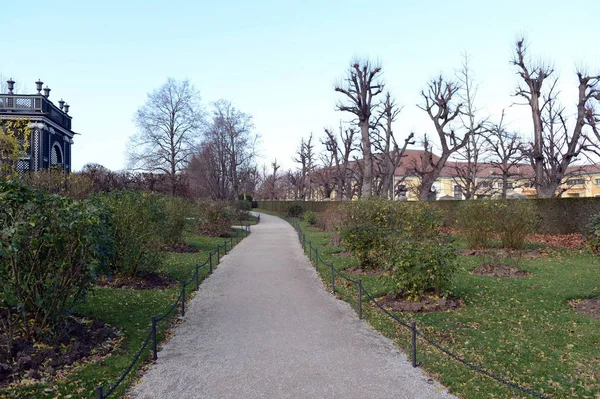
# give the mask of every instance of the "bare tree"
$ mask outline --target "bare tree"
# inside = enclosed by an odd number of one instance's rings
[[[591,126],[591,130],[596,133],[596,123],[598,119],[594,104],[600,100],[600,92],[599,88],[600,76],[588,76],[581,71],[577,72],[578,80],[578,96],[576,108],[576,119],[571,129],[569,129],[563,107],[558,104],[557,78],[553,79],[549,85],[544,86],[545,80],[551,78],[554,71],[550,66],[541,64],[534,67],[527,57],[527,49],[523,38],[516,43],[514,56],[511,62],[517,67],[517,72],[524,84],[518,86],[515,95],[526,99],[532,114],[534,141],[532,145],[526,152],[534,170],[534,187],[539,198],[551,198],[561,194],[561,185],[570,165],[577,159],[580,154],[592,151],[597,152],[597,145],[593,145],[583,130],[586,125]],[[599,140],[600,135],[596,135]]]
[[[392,126],[402,109],[397,106],[394,100],[389,92],[387,92],[384,99],[379,105],[379,111],[375,125],[376,127],[373,132],[374,137],[373,142],[374,147],[379,154],[376,155],[376,163],[378,167],[380,177],[375,192],[390,199],[394,199],[394,189],[395,185],[394,178],[396,169],[401,165],[408,144],[415,144],[411,141],[415,134],[411,132],[405,140],[401,148],[398,144]]]
[[[172,194],[176,191],[177,175],[184,170],[190,160],[200,134],[203,120],[199,94],[188,80],[179,81],[169,78],[160,88],[149,94],[146,103],[136,112],[134,120],[139,132],[130,138],[128,153],[130,168],[136,170],[164,173],[170,177]]]
[[[336,85],[335,90],[347,96],[346,103],[339,102],[336,109],[352,113],[357,117],[361,135],[364,170],[362,175],[361,192],[361,197],[366,198],[370,197],[372,193],[373,175],[373,168],[371,150],[371,141],[370,134],[372,113],[377,104],[372,100],[383,91],[383,83],[379,80],[382,69],[380,66],[372,65],[369,61],[357,62],[352,63],[348,71],[343,83]]]
[[[487,147],[490,154],[490,165],[500,172],[500,195],[501,199],[506,199],[509,186],[509,181],[516,177],[519,178],[523,177],[522,164],[525,158],[523,151],[523,144],[520,137],[517,133],[508,131],[504,123],[504,110],[498,124],[489,124],[485,138]],[[512,188],[516,188],[515,183],[511,182]]]
[[[477,134],[481,128],[480,124],[472,128],[458,125],[453,123],[460,115],[463,107],[462,103],[455,104],[455,99],[461,87],[458,83],[446,80],[441,76],[429,82],[427,92],[421,92],[425,104],[417,106],[426,112],[433,123],[440,142],[441,152],[440,157],[434,156],[432,146],[427,137],[423,140],[424,151],[420,161],[413,164],[412,172],[420,179],[417,195],[420,200],[430,199],[432,187],[450,157],[462,148],[466,146],[472,134]],[[460,129],[462,131],[457,134],[456,129]]]
[[[334,177],[336,189],[336,199],[340,200],[352,198],[350,194],[351,190],[351,174],[350,165],[352,154],[357,148],[355,144],[355,140],[357,132],[354,128],[346,128],[345,130],[340,122],[339,133],[339,141],[332,129],[325,129],[326,137],[322,142],[332,161],[332,166],[335,170]]]
[[[311,133],[308,140],[302,139],[293,161],[300,164],[300,175],[295,184],[298,188],[298,198],[303,200],[308,199],[312,199],[312,183],[311,179],[314,168],[315,158],[314,145],[312,142],[313,138],[313,134]]]
[[[477,194],[489,194],[490,190],[488,186],[489,181],[479,178],[485,166],[482,162],[487,156],[487,148],[481,128],[486,122],[476,118],[479,110],[477,110],[475,103],[478,88],[474,81],[471,68],[469,64],[470,60],[468,55],[464,53],[462,66],[457,73],[457,77],[460,88],[457,93],[457,95],[463,105],[462,109],[459,115],[463,128],[467,131],[472,132],[469,136],[466,145],[456,152],[456,159],[461,162],[455,163],[455,168],[456,176],[454,180],[460,189],[465,199],[475,199]]]

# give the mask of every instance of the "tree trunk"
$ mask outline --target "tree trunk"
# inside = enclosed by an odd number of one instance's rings
[[[361,198],[369,198],[372,193],[372,177],[373,175],[372,170],[373,164],[372,166],[371,146],[369,134],[369,121],[365,120],[360,122],[360,125],[362,140],[364,167],[361,191]]]

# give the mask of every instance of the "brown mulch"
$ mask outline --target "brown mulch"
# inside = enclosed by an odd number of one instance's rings
[[[473,274],[484,276],[492,277],[515,278],[520,278],[529,276],[532,274],[527,272],[521,271],[516,267],[504,264],[486,264],[480,266],[473,270]]]
[[[553,247],[559,247],[572,249],[576,250],[581,249],[585,247],[585,241],[583,235],[579,233],[572,234],[562,234],[558,235],[546,234],[531,234],[526,237],[529,242],[537,243]]]
[[[541,257],[550,255],[549,251],[541,250],[519,250],[493,249],[471,249],[467,248],[458,250],[459,255],[465,256],[494,257],[512,259],[536,259]]]
[[[7,331],[0,331],[0,387],[20,381],[24,378],[36,380],[43,378],[51,379],[60,376],[66,368],[73,364],[86,360],[99,359],[109,353],[116,345],[118,341],[118,334],[116,330],[98,320],[86,321],[70,319],[63,334],[59,338],[49,339],[36,343],[24,338],[17,338],[12,341],[12,356],[8,356],[7,343]]]
[[[201,251],[187,244],[181,243],[178,244],[175,244],[170,246],[165,249],[165,251],[169,252],[180,253],[197,253]]]
[[[600,319],[600,297],[595,297],[597,298],[587,299],[580,302],[574,307],[578,312],[591,317],[598,319]]]
[[[171,288],[178,283],[176,280],[156,274],[149,274],[139,275],[134,277],[123,275],[115,275],[111,277],[102,276],[97,280],[96,284],[101,287],[118,288],[143,289],[162,289]]]
[[[413,301],[402,298],[393,294],[389,294],[382,298],[378,298],[378,302],[382,303],[386,307],[391,308],[395,311],[399,312],[420,313],[426,313],[447,311],[460,309],[466,305],[463,300],[456,298],[442,298],[431,296],[423,296],[417,301]]]
[[[351,267],[343,270],[343,272],[350,275],[363,276],[377,276],[382,274],[383,270],[381,267],[372,268],[370,269],[366,269],[355,266]]]

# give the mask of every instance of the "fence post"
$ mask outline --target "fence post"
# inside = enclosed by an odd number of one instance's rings
[[[362,307],[363,293],[363,289],[362,280],[358,280],[358,313],[359,319],[362,319]]]
[[[330,264],[331,274],[331,279],[332,293],[335,294],[335,272],[334,268],[333,263]]]
[[[220,262],[220,245],[218,245],[217,248],[217,264],[221,263]]]
[[[309,241],[309,260],[312,261],[312,243],[313,242]]]
[[[157,359],[157,324],[156,317],[154,314],[152,317],[152,331],[151,336],[152,334],[153,350],[153,360],[156,361]]]
[[[306,250],[306,238],[304,234],[305,233],[302,233],[303,249],[304,253]]]
[[[230,242],[231,250],[233,247],[233,241],[234,243],[233,238],[232,236],[231,240],[231,244]]]
[[[185,281],[181,281],[181,296],[182,302],[181,309],[182,317],[185,316],[185,299],[186,301],[185,295],[186,297],[185,288]]]
[[[98,386],[96,389],[96,399],[104,399],[103,386]]]
[[[412,337],[412,364],[413,368],[417,367],[417,357],[416,359],[417,354],[417,350],[416,346],[417,342],[417,334],[416,321],[412,321],[411,323]]]
[[[319,259],[318,248],[315,248],[315,255],[316,263],[315,268],[318,269],[319,261]]]
[[[200,265],[196,264],[195,276],[196,280],[196,292],[199,288],[199,266]]]
[[[213,272],[213,264],[212,257],[213,253],[211,252],[209,255],[209,274],[212,274]]]

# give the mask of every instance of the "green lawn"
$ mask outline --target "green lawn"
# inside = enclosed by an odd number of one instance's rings
[[[518,268],[533,273],[530,277],[518,279],[501,279],[474,275],[469,272],[481,263],[478,257],[460,257],[461,270],[455,280],[453,292],[466,302],[466,307],[458,311],[424,314],[398,313],[399,317],[407,321],[415,320],[421,331],[468,361],[509,380],[554,398],[600,398],[600,321],[579,314],[569,307],[568,300],[600,296],[600,263],[598,258],[584,252],[553,249],[548,257],[520,261]],[[458,396],[465,398],[528,398],[532,397],[475,372],[430,346],[420,339],[418,343],[418,361],[421,366]],[[302,223],[306,238],[312,242],[326,262],[332,262],[338,271],[358,264],[355,258],[333,255],[344,251],[342,247],[329,246],[330,233],[319,231]],[[379,331],[396,341],[400,347],[410,352],[410,332],[371,305],[364,309],[365,318]],[[391,290],[392,281],[384,276],[361,277],[367,290],[375,297],[383,296]],[[357,307],[357,287],[337,279],[336,288],[338,296]],[[319,272],[328,284],[331,278],[330,269],[320,265]],[[456,242],[460,245],[465,241],[459,238]]]
[[[178,288],[159,290],[141,290],[104,288],[96,287],[88,296],[86,302],[79,307],[76,312],[80,316],[99,319],[121,330],[120,345],[105,359],[89,362],[82,365],[74,365],[74,371],[58,381],[19,386],[6,392],[0,392],[0,397],[17,398],[95,398],[96,387],[101,384],[106,389],[114,384],[130,364],[141,347],[150,330],[152,315],[161,315],[169,309],[180,293]],[[199,253],[168,253],[165,264],[158,272],[179,281],[193,279],[196,264],[202,264],[219,245],[223,246],[224,239],[198,236],[189,233],[185,238],[187,244],[199,250]],[[141,361],[110,398],[121,398],[126,390],[136,378],[136,370],[151,358],[151,348],[143,354]],[[158,324],[158,339],[163,340],[167,329],[172,323],[175,315],[173,314]],[[199,275],[202,281],[208,274],[208,267],[203,267]],[[191,298],[195,283],[191,283],[187,289],[187,298]],[[241,238],[242,231],[238,230]],[[228,241],[227,248],[231,248]]]

